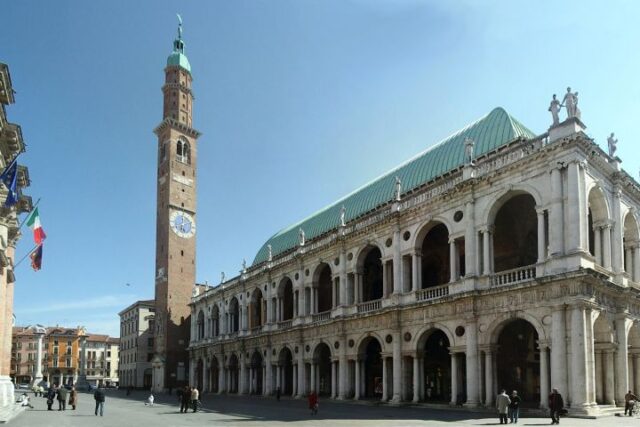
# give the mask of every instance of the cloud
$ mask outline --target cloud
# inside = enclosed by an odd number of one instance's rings
[[[91,299],[80,299],[73,301],[60,301],[44,305],[40,305],[24,309],[15,309],[16,316],[19,316],[60,311],[86,309],[96,309],[118,307],[125,308],[131,301],[135,301],[134,295],[106,295]]]

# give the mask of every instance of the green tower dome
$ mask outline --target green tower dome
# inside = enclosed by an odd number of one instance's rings
[[[167,66],[178,66],[186,70],[190,73],[191,71],[190,64],[188,59],[184,53],[184,49],[185,45],[182,39],[182,20],[179,14],[178,16],[179,21],[178,32],[178,37],[174,41],[174,45],[173,52],[168,56],[167,61]]]

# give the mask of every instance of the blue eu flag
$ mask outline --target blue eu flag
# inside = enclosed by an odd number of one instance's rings
[[[17,156],[13,160],[5,169],[0,176],[0,180],[5,186],[8,190],[8,194],[5,201],[4,206],[8,207],[12,206],[16,204],[18,200],[17,187],[16,185],[17,181]]]

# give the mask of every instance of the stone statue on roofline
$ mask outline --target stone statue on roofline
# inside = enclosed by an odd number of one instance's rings
[[[473,163],[474,149],[474,140],[468,137],[465,137],[464,142],[464,161],[465,165],[469,165]]]
[[[267,245],[268,253],[268,262],[271,262],[273,258],[272,251],[272,245],[270,244]]]
[[[579,118],[579,114],[577,108],[577,104],[578,100],[577,97],[577,93],[571,93],[571,87],[567,87],[567,92],[564,97],[562,103],[560,107],[565,106],[567,110],[567,118],[572,118],[574,117]]]
[[[346,222],[345,218],[346,214],[346,209],[344,205],[343,205],[340,210],[340,225],[341,227],[345,227],[346,226]]]
[[[223,272],[221,272],[221,278],[220,282],[221,284],[225,282],[226,278],[225,273]]]
[[[559,113],[561,108],[561,104],[560,103],[556,98],[556,94],[553,94],[552,99],[552,100],[548,109],[548,111],[550,111],[552,115],[553,122],[552,126],[555,126],[559,124]]]
[[[247,269],[247,264],[246,259],[243,258],[242,263],[242,273],[246,273]]]
[[[402,183],[399,177],[397,175],[395,178],[395,201],[401,201],[402,185]]]
[[[299,246],[304,246],[306,242],[306,238],[304,230],[301,228],[299,228],[299,234],[298,232],[299,242]]]
[[[616,139],[615,140],[613,131],[610,136],[607,139],[609,156],[611,157],[615,157],[615,153],[617,149],[617,145],[618,139]]]

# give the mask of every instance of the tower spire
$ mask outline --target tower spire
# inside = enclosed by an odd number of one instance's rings
[[[190,65],[188,60],[185,54],[185,44],[182,37],[182,30],[183,32],[182,23],[183,23],[181,15],[177,13],[178,23],[177,36],[173,43],[173,51],[169,56],[167,60],[167,66],[178,66],[183,68],[189,72],[191,72]]]
[[[182,19],[180,14],[177,14],[178,22],[178,39],[182,40]]]

